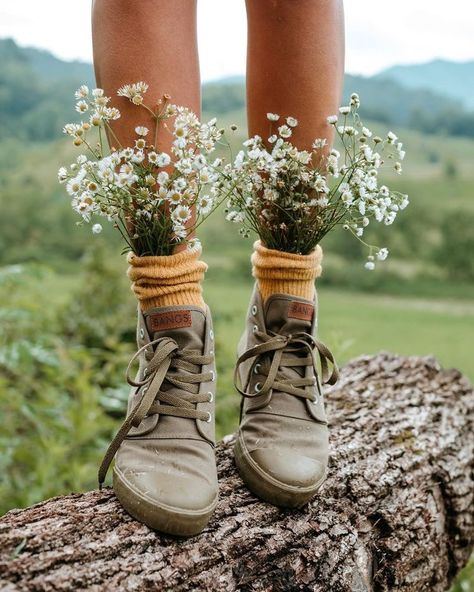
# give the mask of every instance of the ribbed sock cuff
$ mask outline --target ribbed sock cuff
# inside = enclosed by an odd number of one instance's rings
[[[131,287],[137,298],[143,311],[156,307],[182,305],[193,305],[205,308],[201,284],[208,266],[199,259],[202,250],[192,251],[187,250],[168,256],[149,256],[139,257],[132,253],[128,255],[129,268],[127,274],[132,283]]]
[[[315,293],[315,279],[322,274],[322,250],[319,244],[312,253],[305,255],[293,254],[266,248],[260,241],[255,241],[254,246],[254,252],[251,259],[253,268],[252,272],[257,281],[262,298],[265,302],[271,294],[280,293],[287,294],[309,300],[313,300]]]

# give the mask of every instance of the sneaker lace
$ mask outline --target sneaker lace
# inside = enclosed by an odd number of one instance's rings
[[[281,335],[271,332],[258,331],[253,334],[260,342],[245,352],[238,358],[234,375],[234,383],[236,388],[242,396],[250,398],[266,394],[272,390],[283,392],[304,399],[314,400],[314,396],[305,388],[316,384],[318,373],[315,353],[319,353],[322,383],[331,385],[335,384],[339,376],[338,368],[333,355],[325,345],[306,332],[299,332],[288,335]],[[253,367],[259,366],[258,374],[265,376],[265,380],[259,389],[249,393],[243,389],[240,378],[239,369],[240,365],[250,359],[255,359]],[[282,368],[307,367],[312,366],[314,370],[314,377],[289,378],[283,374]],[[333,366],[330,374],[329,365]]]
[[[210,401],[209,394],[199,392],[199,385],[214,379],[212,371],[201,373],[201,366],[213,363],[212,355],[202,355],[198,350],[181,350],[174,339],[163,337],[154,340],[140,348],[130,360],[126,373],[126,380],[132,386],[137,387],[137,392],[141,390],[141,396],[122,424],[109,446],[104,456],[98,472],[99,489],[101,488],[111,463],[118,449],[132,427],[138,427],[145,417],[156,414],[209,421],[209,413],[196,410],[196,404]],[[133,379],[130,374],[133,363],[143,352],[147,363],[142,373],[142,379]]]

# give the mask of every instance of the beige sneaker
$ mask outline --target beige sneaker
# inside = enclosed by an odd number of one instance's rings
[[[99,484],[103,483],[108,467],[116,454],[116,460],[113,475],[113,486],[118,499],[129,513],[152,528],[168,534],[187,536],[199,533],[206,525],[217,503],[218,488],[214,449],[215,440],[214,415],[215,383],[216,378],[212,324],[210,313],[194,306],[175,306],[151,309],[143,315],[139,310],[137,340],[139,349],[132,360],[139,358],[139,370],[135,379],[127,378],[133,387],[129,399],[127,417],[108,449],[99,471]]]
[[[328,460],[328,431],[320,380],[316,371],[315,351],[319,354],[323,383],[335,384],[339,371],[328,348],[313,338],[316,327],[316,303],[283,294],[272,295],[264,305],[256,287],[249,308],[247,326],[239,345],[239,356],[236,368],[236,385],[242,396],[240,428],[234,450],[236,463],[242,478],[253,492],[263,499],[278,506],[297,507],[307,502],[315,493],[325,480]],[[332,374],[328,373],[328,362],[333,365]]]

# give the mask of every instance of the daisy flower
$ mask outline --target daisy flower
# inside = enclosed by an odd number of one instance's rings
[[[163,152],[157,156],[156,162],[157,166],[162,167],[168,166],[170,164],[171,160],[170,156],[166,153]]]
[[[157,182],[161,185],[165,185],[168,183],[169,177],[168,173],[165,171],[161,171],[157,176]]]
[[[78,100],[87,97],[89,94],[89,89],[87,85],[82,85],[76,90],[75,94],[75,98]]]
[[[138,126],[135,128],[135,132],[140,136],[146,136],[149,132],[148,128],[144,126]]]
[[[212,210],[213,205],[213,201],[211,197],[208,195],[203,195],[198,199],[197,206],[197,210],[198,214],[203,215],[208,215]]]
[[[89,107],[88,103],[84,100],[79,100],[77,103],[75,108],[77,112],[82,113],[88,111]]]
[[[287,139],[287,138],[291,137],[292,133],[292,131],[290,127],[286,125],[283,125],[278,128],[279,135],[283,138]]]
[[[201,241],[197,238],[196,237],[191,239],[187,242],[187,249],[188,251],[196,253],[201,251],[202,249]]]
[[[180,204],[182,200],[182,195],[179,191],[173,190],[175,191],[169,191],[167,194],[167,198],[170,204],[175,205],[177,205],[176,206]]]
[[[191,217],[191,210],[188,206],[182,205],[178,205],[173,211],[171,215],[173,220],[178,222],[184,225]]]
[[[58,180],[61,183],[66,181],[68,177],[68,173],[66,168],[64,167],[60,167],[57,174]]]

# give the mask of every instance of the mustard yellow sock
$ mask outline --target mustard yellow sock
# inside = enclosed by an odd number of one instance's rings
[[[313,300],[315,293],[315,279],[321,275],[322,250],[319,244],[314,251],[307,255],[288,253],[266,248],[260,241],[255,241],[254,246],[254,252],[251,258],[253,268],[252,272],[257,282],[264,303],[272,294],[281,293],[303,298],[309,300]]]
[[[193,305],[205,308],[201,284],[208,266],[200,260],[201,250],[190,251],[186,250],[169,256],[149,256],[139,257],[132,253],[128,255],[129,268],[127,274],[132,283],[131,287],[140,304],[142,312],[155,307],[183,305]]]

